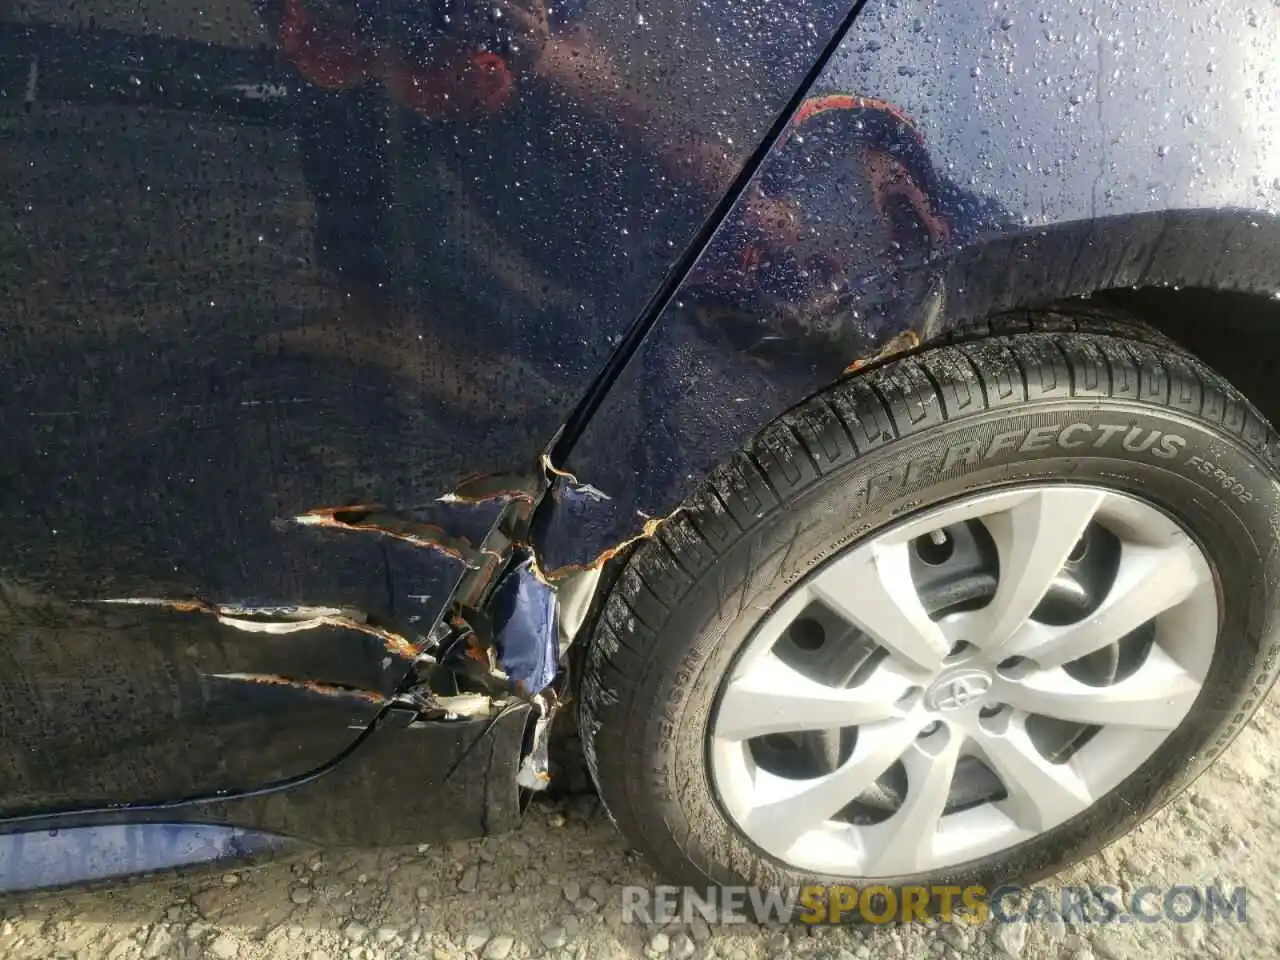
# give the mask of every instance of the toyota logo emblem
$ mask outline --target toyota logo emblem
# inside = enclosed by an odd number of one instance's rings
[[[927,699],[930,707],[935,710],[944,711],[958,710],[968,706],[983,698],[991,689],[992,681],[989,675],[979,670],[968,670],[942,677],[932,688]]]

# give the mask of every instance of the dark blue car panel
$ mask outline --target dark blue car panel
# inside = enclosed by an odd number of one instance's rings
[[[521,822],[522,800],[515,779],[530,708],[522,703],[493,719],[476,719],[447,723],[419,723],[413,710],[393,706],[384,713],[377,728],[362,735],[355,748],[319,770],[286,786],[217,799],[12,818],[0,824],[0,894],[53,888],[182,868],[207,869],[228,863],[302,852],[314,845],[396,845],[470,838],[511,830]]]
[[[1280,290],[1280,90],[1269,76],[1280,28],[1274,9],[1185,2],[1158,22],[1140,5],[1037,11],[870,1],[809,90],[803,87],[852,9],[832,0],[744,8],[722,2],[553,4],[546,34],[492,15],[493,5],[399,0],[245,0],[217,18],[176,0],[142,6],[30,4],[0,26],[0,440],[8,453],[0,472],[0,859],[24,855],[21,834],[77,827],[11,886],[36,887],[284,849],[285,840],[404,843],[502,830],[520,818],[515,776],[535,706],[486,717],[424,721],[405,690],[450,598],[476,603],[500,663],[540,688],[556,667],[559,613],[546,581],[613,557],[632,537],[652,535],[709,471],[784,410],[851,370],[991,312],[1107,290],[1181,286],[1273,296]],[[532,511],[550,475],[527,542],[515,541],[503,500]],[[457,486],[469,475],[501,472],[507,478]],[[251,828],[202,833],[184,822]],[[486,651],[452,644],[456,660]]]
[[[729,215],[582,435],[561,446],[565,468],[612,498],[564,510],[554,498],[541,518],[541,550],[548,570],[585,564],[669,514],[713,468],[776,416],[856,365],[990,313],[1108,290],[1187,286],[1272,296],[1280,292],[1280,143],[1274,127],[1280,92],[1271,76],[1280,24],[1277,13],[1247,4],[1185,4],[1156,26],[1144,5],[1006,12],[971,3],[917,5],[873,2],[865,8],[756,177],[761,190],[793,199],[803,223],[799,242],[783,249],[762,240],[736,210]]]
[[[715,5],[599,3],[552,18],[548,35],[507,27],[483,4],[454,28],[420,17],[427,4],[271,0],[215,15],[173,0],[145,13],[24,7],[0,26],[0,174],[5,215],[0,219],[0,440],[8,451],[0,491],[5,524],[0,579],[8,590],[1,681],[0,815],[232,794],[307,775],[356,742],[400,686],[464,571],[483,561],[474,550],[496,515],[437,499],[471,473],[535,470],[538,457],[683,252],[849,10],[824,0],[737,17]],[[444,48],[464,56],[463,77],[506,78],[467,110],[433,64]],[[436,536],[468,527],[468,546]]]

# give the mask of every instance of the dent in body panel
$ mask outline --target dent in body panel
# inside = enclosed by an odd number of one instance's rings
[[[780,245],[733,210],[617,380],[591,423],[566,452],[562,467],[597,484],[611,499],[592,506],[593,522],[580,525],[563,503],[549,502],[540,555],[546,566],[587,562],[669,513],[762,427],[835,380],[910,349],[968,320],[1115,288],[1175,285],[1276,294],[1280,287],[1280,140],[1270,133],[1280,104],[1280,88],[1264,79],[1280,49],[1280,12],[1262,13],[1240,3],[1204,7],[1184,0],[1155,29],[1141,8],[1110,3],[1096,11],[1068,9],[995,15],[974,3],[868,4],[761,168],[751,190],[795,208],[795,235]],[[1212,71],[1187,68],[1188,61],[1222,67]]]

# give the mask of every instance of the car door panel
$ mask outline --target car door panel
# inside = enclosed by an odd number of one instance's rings
[[[244,2],[225,15],[177,0],[135,6],[30,4],[0,12],[0,198],[0,441],[8,453],[0,469],[0,581],[5,592],[1,814],[241,792],[306,775],[354,744],[400,681],[467,564],[457,551],[372,524],[321,521],[338,509],[383,510],[401,529],[451,525],[437,499],[470,474],[533,470],[543,449],[689,243],[841,21],[847,6],[825,0],[718,21],[675,1],[645,7],[600,0],[549,44],[563,56],[521,73],[510,45],[515,92],[502,107],[462,118],[427,115],[418,42],[428,4]],[[296,13],[344,44],[370,44],[401,59],[334,86],[296,44]]]

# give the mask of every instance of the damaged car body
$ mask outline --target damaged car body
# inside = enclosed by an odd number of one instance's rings
[[[846,441],[864,450],[911,429],[846,425],[833,442],[811,407],[819,392],[879,370],[888,407],[915,388],[890,365],[1020,310],[1073,318],[1126,317],[1150,325],[1207,361],[1273,421],[1280,410],[1266,382],[1280,307],[1280,83],[1273,76],[1280,11],[1183,2],[1157,37],[1141,5],[1036,13],[971,4],[804,1],[786,4],[566,2],[410,3],[397,0],[240,0],[214,15],[181,0],[156,0],[147,14],[0,4],[0,181],[8,215],[0,226],[0,424],[6,451],[0,613],[0,891],[30,890],[289,853],[310,845],[428,843],[518,828],[525,801],[551,782],[553,735],[584,694],[607,700],[606,679],[585,651],[625,628],[602,611],[614,593],[643,624],[648,601],[676,602],[625,565],[649,541],[720,548],[707,503],[745,530]],[[781,862],[825,875],[849,875],[756,842]],[[669,566],[691,581],[703,574],[674,547]]]

